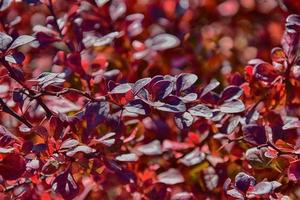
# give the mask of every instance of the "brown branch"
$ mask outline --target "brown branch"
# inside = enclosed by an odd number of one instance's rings
[[[13,69],[9,64],[8,62],[3,59],[5,58],[1,58],[1,60],[0,60],[3,66],[7,69],[9,73],[11,78],[12,78],[17,82],[25,89],[28,91],[31,96],[35,96],[36,94],[36,93],[25,85],[18,77],[13,70]],[[39,105],[43,108],[46,113],[47,118],[50,118],[53,114],[51,110],[44,104],[41,98],[42,97],[37,97],[36,100]]]
[[[58,19],[54,11],[53,3],[52,0],[49,0],[49,5],[47,5],[47,7],[53,17],[54,21],[54,27],[58,33],[62,41],[63,39],[64,41],[64,35],[62,34],[62,30],[60,28],[58,24]],[[68,42],[64,42],[70,51],[73,49],[71,44]]]
[[[13,185],[9,186],[5,188],[4,188],[2,192],[5,192],[6,193],[11,191],[15,189],[15,188],[25,184],[29,184],[33,182],[29,179],[26,179],[25,181],[21,183],[17,183]]]
[[[287,151],[282,150],[278,148],[275,144],[270,141],[267,142],[268,147],[271,147],[272,148],[278,152],[278,155],[285,155],[283,154],[287,155],[287,154],[291,155],[300,156],[300,153],[298,153]]]
[[[24,124],[30,128],[34,127],[33,126],[31,123],[17,113],[8,107],[5,102],[4,102],[2,98],[0,98],[0,104],[1,106],[3,111],[9,114]]]
[[[90,93],[86,92],[73,88],[65,88],[62,90],[57,92],[51,91],[41,90],[43,91],[38,91],[34,92],[37,93],[33,96],[27,93],[23,90],[21,90],[19,91],[33,99],[39,98],[40,97],[49,95],[50,96],[60,96],[69,93],[75,93],[79,95],[83,96],[92,101],[101,101],[105,99],[105,98],[106,97],[102,96],[97,99],[89,94]]]

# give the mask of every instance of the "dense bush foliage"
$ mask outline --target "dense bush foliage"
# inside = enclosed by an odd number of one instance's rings
[[[0,7],[0,199],[128,199],[181,200],[204,199],[300,199],[300,53],[299,49],[300,31],[300,2],[292,0],[88,0],[81,1],[69,0],[30,0],[26,1],[0,0]]]

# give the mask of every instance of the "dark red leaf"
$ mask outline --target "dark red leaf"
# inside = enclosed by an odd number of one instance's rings
[[[165,80],[160,80],[162,81],[158,81],[154,84],[153,85],[151,89],[151,93],[154,100],[154,101],[163,99],[168,96],[172,92],[173,88],[173,85],[171,81]]]
[[[220,102],[229,101],[236,99],[237,99],[243,94],[243,90],[239,87],[235,86],[228,86],[228,88],[227,86],[221,94],[220,97]]]
[[[79,191],[79,188],[75,180],[69,170],[68,168],[67,170],[59,174],[53,181],[51,185],[53,190],[63,196],[63,198],[67,199],[71,199],[77,195]]]
[[[241,172],[237,174],[235,178],[235,186],[240,190],[244,192],[246,192],[250,186],[254,186],[256,182],[255,178],[243,172]]]
[[[290,165],[288,169],[288,176],[290,180],[295,181],[299,181],[300,179],[300,160],[296,160],[296,161],[290,163]]]
[[[23,157],[17,154],[7,154],[0,162],[0,175],[6,180],[14,180],[20,177],[24,173],[26,169],[26,165],[25,161]]]
[[[265,144],[267,141],[266,131],[264,126],[263,126],[252,124],[248,125],[247,125],[242,128],[244,136],[244,139],[248,142],[254,145],[258,145]]]

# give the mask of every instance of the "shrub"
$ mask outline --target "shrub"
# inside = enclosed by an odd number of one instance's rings
[[[185,0],[163,1],[110,0],[63,1],[59,0],[23,1],[2,0],[0,4],[0,76],[0,106],[1,110],[0,141],[0,171],[1,199],[170,199],[174,200],[197,199],[299,199],[300,162],[299,155],[300,56],[299,51],[300,16],[290,12],[300,9],[296,1],[274,1],[264,2],[227,0],[221,3],[214,1],[189,1]],[[286,15],[285,29],[280,25]],[[277,46],[270,51],[269,46]]]

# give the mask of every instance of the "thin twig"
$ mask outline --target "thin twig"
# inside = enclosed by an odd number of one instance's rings
[[[12,78],[17,82],[25,89],[26,89],[31,96],[35,96],[36,94],[36,93],[25,85],[18,77],[13,70],[13,69],[9,64],[9,63],[2,58],[0,60],[3,66],[7,69],[9,73],[11,78]],[[46,113],[47,118],[50,118],[53,114],[51,110],[44,104],[41,98],[42,97],[37,97],[36,100],[39,105],[43,108]]]
[[[33,126],[31,123],[17,113],[8,107],[5,102],[4,102],[2,98],[0,98],[0,104],[2,108],[3,111],[9,114],[14,117],[18,120],[23,123],[30,128],[34,127]]]

